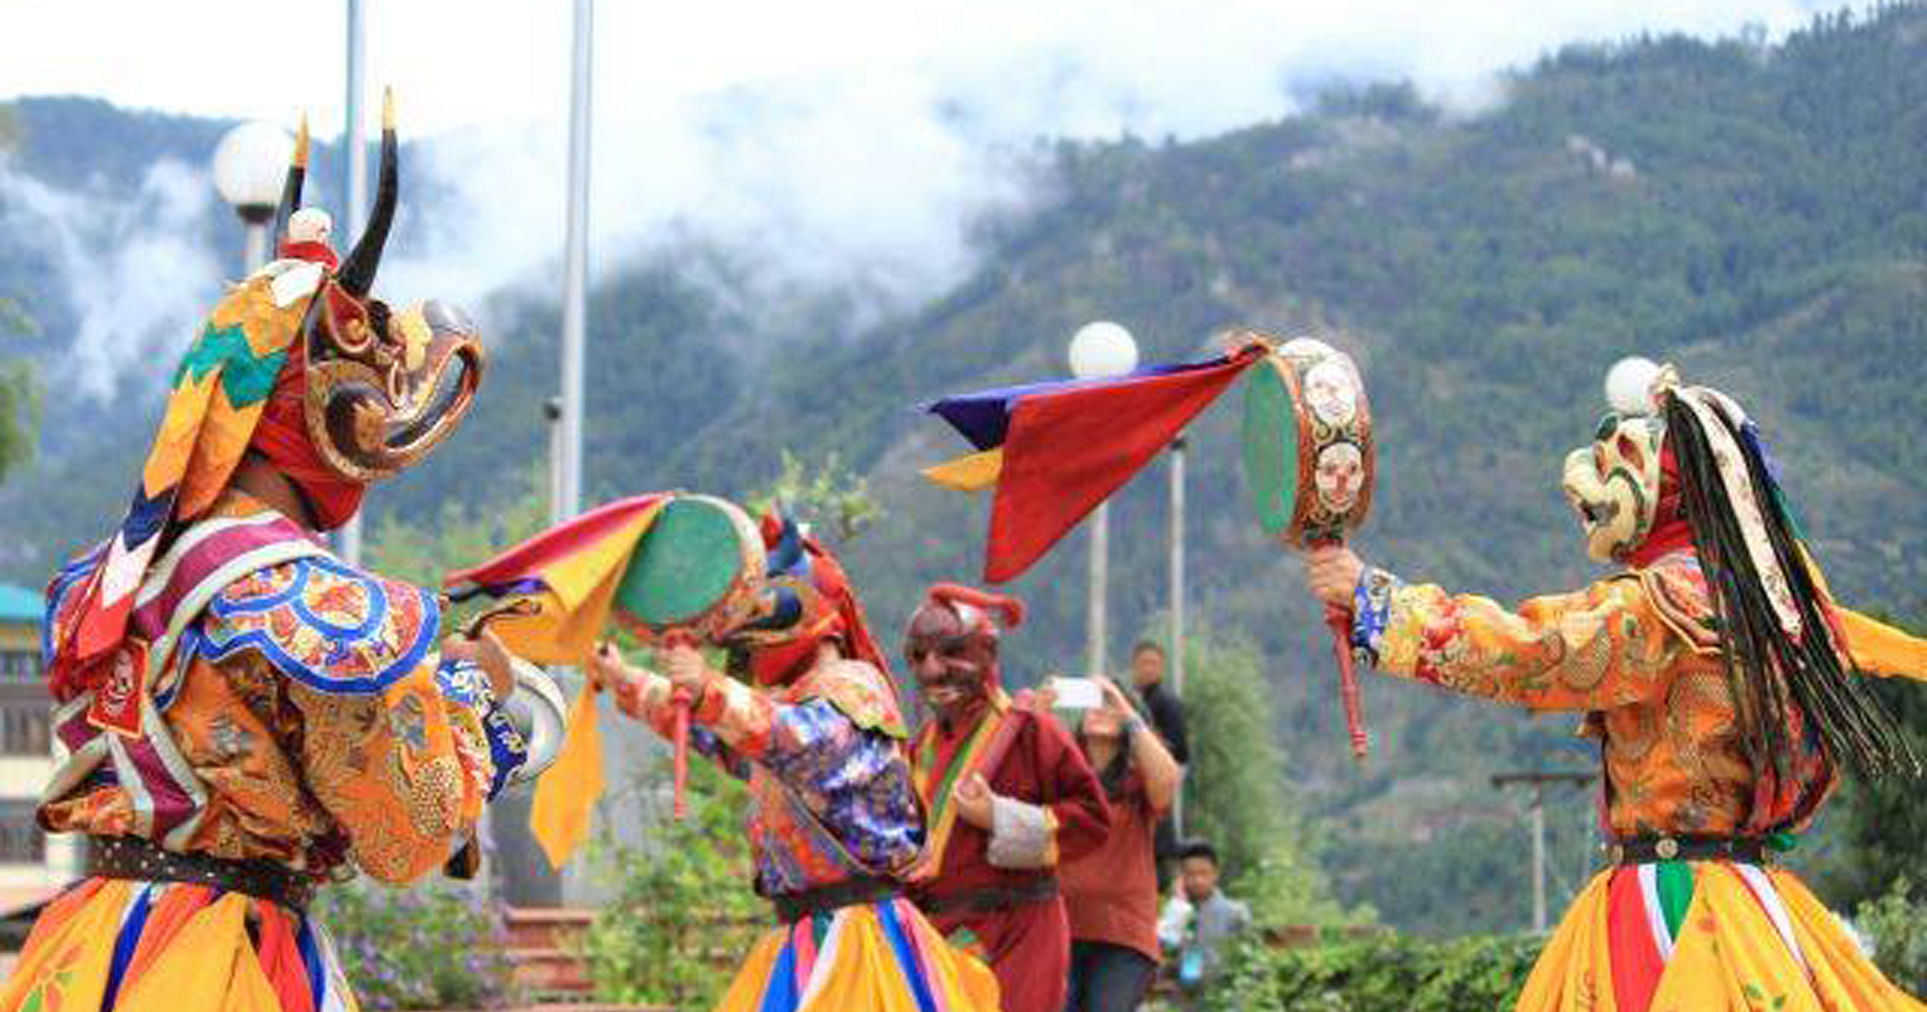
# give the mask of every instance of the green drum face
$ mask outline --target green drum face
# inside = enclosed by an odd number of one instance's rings
[[[753,618],[764,562],[761,537],[752,521],[733,503],[709,496],[680,495],[668,502],[637,546],[617,588],[615,602],[618,616],[632,631],[649,640],[679,630],[708,642]]]
[[[1349,357],[1318,340],[1300,338],[1281,344],[1251,371],[1245,392],[1243,434],[1246,477],[1260,522],[1268,534],[1296,547],[1341,540],[1365,521],[1370,507],[1375,458],[1368,402],[1358,371]]]
[[[1282,363],[1273,355],[1251,368],[1245,388],[1242,435],[1245,475],[1261,525],[1269,536],[1280,537],[1289,529],[1296,511],[1297,429],[1294,406]]]

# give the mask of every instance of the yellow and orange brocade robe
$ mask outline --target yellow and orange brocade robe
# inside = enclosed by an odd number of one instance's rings
[[[148,735],[164,770],[188,794],[187,811],[157,819],[154,800],[165,793],[114,774],[115,761],[86,764],[69,755],[40,810],[49,831],[149,837],[171,849],[230,859],[262,858],[315,876],[343,873],[348,862],[383,882],[404,883],[437,869],[473,832],[485,802],[526,757],[522,742],[496,705],[486,678],[474,665],[440,660],[440,601],[429,591],[352,569],[321,551],[250,572],[221,588],[181,636],[165,674],[149,688],[164,735]],[[214,510],[214,520],[273,521],[279,516],[246,495],[230,490]],[[50,591],[50,615],[89,567],[84,559],[59,577]]]
[[[1358,591],[1353,638],[1383,672],[1538,711],[1585,712],[1585,734],[1600,740],[1606,784],[1606,826],[1616,838],[1658,834],[1704,836],[1756,835],[1803,826],[1834,784],[1834,773],[1816,748],[1802,749],[1786,787],[1761,788],[1739,738],[1735,703],[1725,677],[1711,607],[1695,556],[1684,551],[1668,555],[1646,569],[1618,574],[1574,593],[1532,598],[1512,612],[1484,597],[1448,594],[1436,586],[1406,585],[1381,571],[1368,571]]]

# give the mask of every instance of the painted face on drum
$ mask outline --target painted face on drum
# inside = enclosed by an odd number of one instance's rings
[[[1335,511],[1349,510],[1357,502],[1364,479],[1364,467],[1362,454],[1354,444],[1341,442],[1326,447],[1321,451],[1315,463],[1315,481],[1320,501],[1328,508]]]
[[[966,628],[959,616],[947,607],[926,605],[913,616],[904,645],[905,659],[916,681],[920,698],[942,719],[971,710],[986,697],[989,679],[996,667],[995,642]]]

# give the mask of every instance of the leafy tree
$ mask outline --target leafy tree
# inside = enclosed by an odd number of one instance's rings
[[[0,363],[0,477],[28,462],[33,456],[34,435],[40,413],[39,390],[31,363],[23,357]],[[15,336],[31,332],[31,324],[10,301],[0,300],[0,336],[11,330]]]
[[[1247,1009],[1274,1009],[1295,1012],[1462,1012],[1466,1010],[1511,1008],[1543,946],[1543,939],[1529,936],[1478,936],[1441,941],[1420,940],[1400,936],[1380,935],[1356,940],[1332,940],[1308,948],[1272,949],[1257,939],[1247,940],[1234,955],[1225,981],[1212,990],[1210,1007],[1225,1012],[1242,1012]]]
[[[0,478],[32,457],[33,433],[38,416],[38,390],[30,363],[22,357],[0,364]],[[11,300],[0,296],[0,337],[13,338],[32,336],[35,332],[34,322]],[[18,146],[20,135],[14,107],[0,105],[0,155]]]
[[[1873,938],[1875,962],[1897,986],[1909,994],[1927,994],[1927,896],[1918,896],[1909,875],[1903,874],[1893,880],[1891,887],[1882,895],[1858,906],[1856,921]]]
[[[1184,834],[1212,842],[1224,865],[1227,892],[1250,903],[1255,916],[1263,923],[1330,923],[1350,919],[1332,898],[1311,852],[1314,839],[1290,794],[1286,755],[1277,742],[1275,717],[1258,653],[1249,642],[1204,631],[1187,636],[1184,701],[1191,757],[1184,788]]]

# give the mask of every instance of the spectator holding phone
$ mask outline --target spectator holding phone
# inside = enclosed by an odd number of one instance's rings
[[[1126,1012],[1137,1007],[1155,977],[1160,954],[1157,930],[1159,897],[1154,852],[1154,828],[1173,802],[1182,775],[1180,766],[1160,738],[1147,727],[1122,691],[1107,678],[1057,680],[1044,693],[1055,707],[1087,707],[1076,722],[1076,740],[1103,787],[1112,812],[1112,830],[1102,846],[1065,864],[1059,872],[1071,928],[1072,948],[1067,1012]],[[1088,688],[1092,682],[1098,689],[1093,700]]]
[[[1131,651],[1131,674],[1134,687],[1143,704],[1143,712],[1176,761],[1183,767],[1189,763],[1188,741],[1182,702],[1166,685],[1167,657],[1163,647],[1151,640],[1139,640]],[[1179,847],[1178,832],[1172,818],[1168,814],[1158,822],[1155,838],[1158,889],[1162,895],[1169,887]]]

